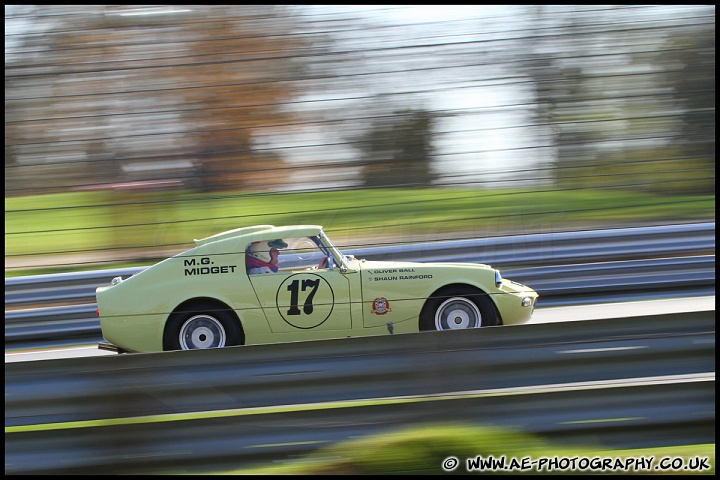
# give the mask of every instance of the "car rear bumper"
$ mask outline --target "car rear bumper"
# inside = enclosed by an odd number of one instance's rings
[[[119,354],[123,353],[127,353],[127,351],[115,345],[108,342],[99,342],[98,347],[101,351],[102,350],[114,352]]]

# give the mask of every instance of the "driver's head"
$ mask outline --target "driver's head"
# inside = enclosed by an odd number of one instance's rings
[[[263,262],[271,264],[277,264],[279,252],[278,248],[287,248],[288,245],[281,239],[277,239],[269,242],[253,242],[248,249],[247,254]]]

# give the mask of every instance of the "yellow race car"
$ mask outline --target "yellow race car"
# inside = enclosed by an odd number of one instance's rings
[[[483,264],[456,263],[381,262],[357,259],[338,250],[318,225],[284,226],[260,225],[232,230],[195,241],[195,247],[158,263],[126,279],[115,278],[110,285],[97,288],[96,294],[103,338],[100,348],[120,352],[149,352],[223,347],[228,346],[438,330],[462,329],[526,323],[532,315],[538,296],[531,288],[503,278],[498,270]]]

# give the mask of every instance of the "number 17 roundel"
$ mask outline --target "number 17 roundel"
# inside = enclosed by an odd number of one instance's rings
[[[334,306],[334,293],[330,284],[321,276],[313,274],[298,274],[291,276],[284,280],[277,291],[276,302],[279,314],[288,324],[301,329],[310,329],[318,327],[329,318]]]

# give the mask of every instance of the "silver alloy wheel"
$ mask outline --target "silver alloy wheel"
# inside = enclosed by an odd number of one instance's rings
[[[182,350],[224,347],[226,342],[226,332],[221,322],[215,317],[205,314],[200,314],[192,317],[185,321],[179,333],[179,341]]]
[[[460,297],[453,297],[443,302],[436,311],[435,316],[435,324],[436,330],[448,330],[474,328],[482,326],[482,316],[479,309],[476,304],[466,298]]]

